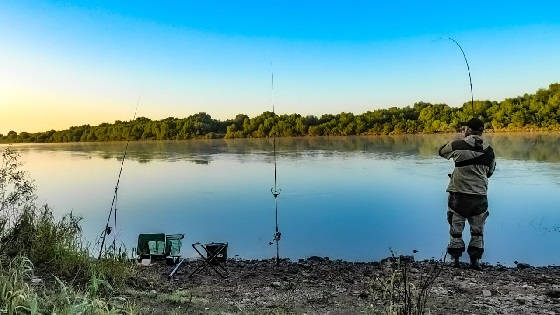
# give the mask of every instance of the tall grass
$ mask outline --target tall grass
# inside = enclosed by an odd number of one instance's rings
[[[119,289],[133,275],[134,269],[132,263],[123,255],[107,255],[102,259],[93,259],[88,248],[82,243],[81,218],[70,214],[56,220],[47,204],[37,207],[34,183],[22,168],[18,153],[8,148],[2,154],[0,169],[0,314],[34,314],[45,313],[68,314],[89,314],[134,313],[132,305],[121,298],[115,298]]]
[[[110,285],[105,281],[92,276],[85,290],[80,290],[68,285],[57,277],[49,289],[43,282],[33,283],[37,278],[33,277],[33,266],[31,261],[27,258],[20,256],[7,260],[0,260],[0,314],[40,314],[44,313],[57,314],[135,314],[136,311],[133,304],[123,298],[106,297],[100,294],[104,289],[111,289]]]
[[[30,278],[33,270],[31,261],[24,257],[18,257],[6,262],[0,261],[0,313],[7,314],[14,314],[26,312],[36,314],[38,310],[38,298],[36,293],[34,293],[30,286],[25,280]]]

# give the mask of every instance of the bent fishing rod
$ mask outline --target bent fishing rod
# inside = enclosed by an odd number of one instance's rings
[[[460,50],[464,58],[464,60],[466,64],[469,80],[471,96],[471,104],[472,114],[474,118],[475,116],[474,103],[473,88],[471,75],[470,68],[466,55],[462,47],[459,43],[458,41],[451,37],[448,37],[448,39],[455,43]]]
[[[130,140],[130,132],[132,129],[132,125],[128,135],[127,140],[121,161],[120,169],[118,175],[116,184],[114,190],[113,198],[111,204],[110,210],[108,215],[106,224],[101,237],[101,244],[98,259],[101,259],[105,244],[107,235],[111,234],[112,230],[115,229],[116,234],[117,218],[117,211],[118,191],[121,177],[123,170],[125,159],[126,161],[127,152]],[[139,101],[137,103],[132,122],[136,119]],[[113,250],[117,249],[116,248],[116,236],[114,233],[113,246]],[[109,224],[113,215],[114,221],[114,226],[112,229]]]

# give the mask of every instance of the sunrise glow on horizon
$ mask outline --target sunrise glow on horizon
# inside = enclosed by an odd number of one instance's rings
[[[269,109],[273,98],[278,113],[315,114],[349,112],[359,113],[378,108],[409,106],[421,101],[459,106],[470,98],[465,65],[459,50],[445,38],[453,36],[462,43],[471,64],[475,99],[500,100],[536,91],[560,80],[560,3],[551,1],[529,6],[521,2],[478,2],[453,4],[443,1],[427,5],[421,2],[398,2],[381,5],[360,1],[353,3],[314,1],[302,3],[289,1],[267,3],[223,2],[185,2],[173,4],[142,2],[78,1],[72,2],[46,1],[2,1],[0,7],[0,132],[6,134],[9,130],[34,132],[80,125],[131,119],[138,102],[139,115],[155,119],[186,116],[202,111],[220,119],[232,118],[240,112],[253,116]],[[270,71],[275,73],[275,91],[270,90]]]

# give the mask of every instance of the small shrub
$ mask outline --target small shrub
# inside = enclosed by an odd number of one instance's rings
[[[117,288],[122,288],[133,275],[135,270],[133,262],[125,256],[117,256],[115,257],[107,257],[97,260],[93,261],[93,273],[99,276],[100,278],[105,280],[113,286]]]
[[[430,298],[430,291],[435,281],[440,275],[443,269],[443,260],[441,263],[434,260],[430,261],[432,266],[429,270],[421,272],[419,279],[415,280],[411,275],[411,266],[412,260],[406,256],[393,257],[388,260],[391,264],[389,268],[390,272],[381,278],[377,278],[372,288],[374,293],[381,294],[381,298],[385,303],[385,310],[386,314],[397,315],[422,315],[428,313],[427,303]]]

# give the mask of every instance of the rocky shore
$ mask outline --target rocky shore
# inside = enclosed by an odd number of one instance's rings
[[[434,261],[414,261],[412,257],[386,259],[380,262],[349,262],[317,257],[312,257],[298,262],[282,261],[278,267],[273,260],[231,260],[227,262],[228,277],[223,279],[208,267],[189,278],[189,274],[199,265],[201,261],[186,261],[170,281],[167,277],[174,267],[159,263],[140,267],[130,290],[123,293],[125,298],[132,300],[146,313],[160,314],[207,313],[243,313],[350,314],[357,313],[382,314],[404,306],[398,290],[407,286],[413,304],[430,274],[434,276],[433,282],[426,288],[425,312],[431,314],[560,314],[560,266],[534,267],[523,264],[513,267],[483,265],[483,271],[470,270],[466,264],[460,268]]]

